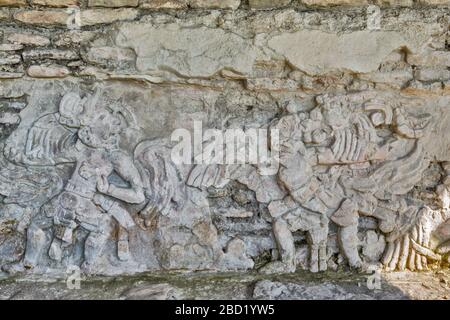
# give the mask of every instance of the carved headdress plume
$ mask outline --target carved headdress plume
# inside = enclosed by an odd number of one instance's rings
[[[66,117],[70,117],[81,114],[83,111],[83,104],[86,100],[87,99],[82,99],[77,93],[71,92],[64,95],[60,103],[59,111],[61,115]]]
[[[86,98],[81,99],[80,95],[74,92],[70,92],[65,94],[62,99],[59,106],[60,123],[69,127],[79,127],[81,123],[81,116],[84,110],[84,105],[86,101]]]
[[[125,106],[121,97],[119,100],[109,105],[108,108],[112,113],[114,115],[120,119],[122,123],[122,128],[129,127],[135,127],[136,125],[136,120],[132,113]]]

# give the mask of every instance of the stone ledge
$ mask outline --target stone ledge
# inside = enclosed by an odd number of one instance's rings
[[[0,0],[0,7],[25,7],[34,6],[56,8],[79,7],[82,9],[89,8],[134,8],[158,10],[174,9],[181,10],[187,10],[191,9],[195,10],[202,9],[209,10],[213,9],[236,10],[239,8],[253,10],[281,9],[286,7],[297,8],[319,8],[350,7],[367,6],[373,4],[384,7],[441,6],[450,5],[450,0],[376,0],[372,1],[368,0],[249,0],[248,4],[240,0],[89,0],[86,4],[77,0],[30,0],[30,4],[25,0]]]
[[[33,5],[45,6],[52,7],[64,7],[77,6],[79,5],[79,1],[77,0],[32,0],[31,3]]]
[[[0,6],[5,6],[18,7],[22,7],[27,5],[27,4],[26,0],[0,0]]]
[[[245,274],[227,273],[220,273],[213,275],[200,273],[168,273],[154,272],[146,274],[124,277],[98,277],[84,280],[80,290],[69,289],[64,281],[38,281],[24,277],[17,281],[0,281],[1,288],[0,299],[77,299],[81,296],[85,299],[155,300],[178,299],[288,299],[363,299],[377,300],[410,299],[424,300],[441,299],[450,299],[447,285],[450,274],[448,271],[412,273],[399,272],[391,274],[382,273],[381,284],[383,290],[371,290],[366,287],[367,275],[351,275],[343,272],[337,275],[323,274],[316,276],[301,272],[291,275],[265,276],[252,273]]]
[[[111,8],[124,7],[137,7],[139,4],[139,0],[89,0],[88,2],[88,6],[91,7],[107,7]]]

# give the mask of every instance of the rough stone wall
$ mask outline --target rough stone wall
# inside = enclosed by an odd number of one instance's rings
[[[450,167],[450,0],[221,0],[0,0],[0,137],[2,150],[0,176],[0,264],[6,272],[63,272],[68,265],[81,265],[86,273],[101,274],[126,273],[157,269],[228,270],[260,268],[265,272],[289,272],[297,267],[317,271],[382,263],[388,269],[419,269],[448,266]],[[170,156],[172,131],[181,128],[192,129],[194,121],[202,121],[204,128],[226,129],[275,128],[280,131],[279,168],[274,175],[260,175],[258,165],[175,165]]]

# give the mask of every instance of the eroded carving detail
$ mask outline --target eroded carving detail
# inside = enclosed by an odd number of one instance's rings
[[[52,111],[23,113],[21,123],[2,144],[0,182],[3,209],[20,211],[21,222],[16,230],[24,235],[25,247],[21,260],[3,265],[3,269],[11,273],[59,268],[76,263],[88,274],[142,271],[152,269],[249,269],[254,267],[258,250],[245,241],[245,226],[227,235],[214,225],[211,201],[208,197],[212,190],[219,194],[229,183],[237,183],[246,189],[232,200],[239,204],[229,208],[223,219],[255,221],[272,229],[260,229],[273,234],[273,241],[265,247],[274,250],[273,259],[261,268],[261,272],[294,272],[302,256],[297,244],[300,239],[308,244],[306,267],[314,273],[347,264],[359,270],[379,261],[389,270],[422,270],[445,261],[450,250],[449,239],[435,239],[434,234],[450,217],[449,187],[444,178],[435,189],[438,199],[431,205],[416,195],[415,189],[437,157],[429,146],[435,115],[427,112],[418,99],[396,98],[376,92],[318,96],[314,107],[300,111],[290,111],[276,118],[267,126],[280,131],[279,170],[275,175],[261,175],[257,165],[185,165],[175,164],[171,158],[172,143],[165,137],[148,140],[131,111],[119,101],[108,101],[99,89],[92,94],[64,93]],[[437,166],[446,172],[449,164],[440,162]]]
[[[437,227],[449,219],[446,205],[434,211],[410,194],[414,186],[421,180],[433,157],[423,146],[430,140],[428,126],[433,116],[425,112],[408,113],[408,103],[417,107],[417,101],[396,101],[373,92],[348,95],[325,95],[317,98],[317,106],[311,110],[283,116],[272,123],[272,127],[280,130],[280,169],[275,178],[260,177],[255,173],[257,169],[246,166],[238,168],[197,168],[193,170],[191,183],[198,187],[218,186],[225,180],[236,179],[257,193],[258,201],[267,203],[272,219],[272,227],[281,260],[272,262],[261,268],[262,272],[293,272],[296,268],[296,251],[293,233],[297,231],[306,232],[309,249],[309,269],[314,272],[326,270],[330,262],[330,252],[327,248],[330,226],[337,226],[337,240],[341,254],[352,268],[366,269],[368,261],[363,261],[360,252],[361,242],[358,237],[358,223],[361,216],[375,219],[378,236],[372,232],[368,236],[388,242],[381,261],[388,270],[400,269],[423,270],[429,261],[441,261],[441,255],[430,248],[430,238]],[[437,252],[448,252],[448,248],[443,245]],[[439,190],[447,190],[447,186],[441,185]],[[199,181],[200,172],[206,173]]]

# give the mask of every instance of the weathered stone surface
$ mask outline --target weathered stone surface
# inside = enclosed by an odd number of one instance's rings
[[[280,7],[288,5],[292,1],[290,0],[249,0],[249,4],[251,8],[260,9],[264,9]]]
[[[23,49],[23,45],[19,44],[0,44],[0,51],[15,51]]]
[[[448,0],[419,0],[418,2],[423,4],[432,5],[449,5],[450,3],[450,1]]]
[[[5,52],[0,52],[0,65],[6,65],[17,64],[21,62],[21,59],[19,55]]]
[[[162,284],[144,285],[139,285],[124,292],[121,296],[126,300],[170,300],[181,299],[180,294],[177,289],[173,287],[166,283],[160,283]]]
[[[15,7],[26,6],[27,4],[26,0],[0,0],[0,6],[11,6]]]
[[[242,1],[240,0],[143,0],[141,4],[141,8],[154,9],[181,9],[189,7],[196,9],[237,9]]]
[[[216,274],[176,273],[165,274],[160,272],[154,272],[134,277],[115,277],[105,278],[100,282],[96,279],[86,279],[79,290],[69,289],[64,281],[46,281],[38,282],[31,280],[12,281],[6,280],[1,281],[2,290],[0,294],[0,299],[17,299],[56,300],[65,299],[120,300],[127,299],[127,293],[135,293],[137,299],[147,299],[155,297],[194,300],[252,300],[256,284],[262,281],[254,274],[240,274],[220,273]],[[371,274],[353,275],[349,276],[345,273],[340,273],[335,277],[324,275],[313,277],[304,273],[299,273],[295,275],[279,275],[264,279],[268,282],[277,284],[279,288],[302,288],[304,293],[303,297],[317,291],[324,293],[333,288],[337,289],[333,294],[338,297],[357,297],[361,295],[375,300],[445,300],[448,295],[448,288],[445,283],[449,276],[449,272],[444,270],[439,272],[432,271],[416,273],[405,272],[389,274],[381,273],[381,290],[370,290],[367,286],[367,277]],[[290,300],[302,297],[302,293],[289,290],[277,291],[284,294],[286,298]],[[267,292],[271,292],[270,285],[266,284],[268,291],[262,292],[265,297]],[[176,295],[163,295],[166,291],[176,293]],[[331,278],[324,283],[324,278]],[[205,318],[210,317],[210,310]]]
[[[95,9],[83,10],[80,14],[80,22],[81,26],[88,26],[100,24],[105,24],[112,23],[118,21],[128,20],[132,20],[136,18],[138,14],[138,11],[134,9],[125,8],[123,9]]]
[[[407,56],[407,60],[409,64],[413,65],[433,67],[436,66],[450,66],[450,51],[432,51],[428,52],[419,54],[412,54]]]
[[[110,8],[117,7],[134,7],[138,6],[139,2],[139,0],[89,0],[88,2],[88,6],[91,7],[97,7],[95,6],[102,7],[112,7]]]
[[[444,133],[450,131],[450,75],[448,69],[448,11],[445,7],[414,5],[409,1],[367,1],[371,4],[383,5],[380,29],[370,27],[365,3],[356,8],[339,1],[309,3],[299,1],[259,2],[260,10],[255,10],[256,1],[142,1],[142,7],[127,1],[80,1],[82,11],[48,8],[34,2],[33,9],[6,8],[2,11],[17,15],[39,11],[39,16],[26,21],[2,19],[0,53],[0,264],[6,275],[20,273],[64,275],[69,264],[79,266],[84,275],[120,275],[152,271],[165,275],[166,270],[258,271],[247,285],[231,290],[242,298],[381,298],[360,287],[358,293],[331,281],[318,286],[295,281],[300,273],[313,279],[334,277],[335,273],[379,267],[387,271],[447,268],[450,250],[450,136]],[[119,298],[178,298],[179,286],[165,281],[129,284],[114,293]],[[240,165],[228,157],[242,156],[246,148],[267,152],[255,160],[252,154]],[[319,276],[300,271],[286,280],[273,281],[271,273],[289,273],[302,269],[314,272],[331,270]],[[69,25],[50,23],[47,14],[71,12]],[[187,163],[180,163],[176,150],[183,145]],[[186,141],[170,141],[178,132]],[[225,139],[231,134],[238,134],[238,141]],[[260,279],[271,279],[266,285],[256,284]]]
[[[79,1],[77,0],[32,0],[31,3],[35,5],[47,6],[52,7],[62,7],[77,6],[79,5]]]
[[[12,79],[21,78],[24,74],[20,72],[7,72],[1,71],[0,74],[0,79]]]
[[[19,124],[20,122],[20,116],[15,113],[4,112],[0,117],[0,124],[7,125],[12,125]]]
[[[14,14],[14,19],[21,22],[28,24],[45,25],[66,25],[69,18],[69,14],[64,11],[40,10],[32,10],[28,11],[20,11]]]
[[[61,34],[54,38],[54,44],[59,47],[69,47],[75,45],[82,45],[87,44],[95,38],[99,34],[94,31],[70,31]]]
[[[300,85],[297,81],[292,80],[288,79],[280,79],[260,78],[255,79],[248,79],[246,82],[246,89],[254,91],[295,91],[299,89]]]
[[[411,6],[414,4],[413,0],[377,0],[376,3],[377,5],[384,6],[404,6],[406,7]]]
[[[399,70],[386,72],[372,72],[374,73],[360,75],[360,78],[369,81],[376,83],[384,83],[393,86],[397,89],[400,89],[406,85],[409,81],[413,79],[413,73],[411,69],[407,69],[403,70]]]
[[[335,70],[346,70],[363,73],[376,70],[382,61],[393,51],[407,44],[401,35],[395,32],[376,32],[360,31],[342,35],[326,33],[319,31],[301,31],[295,33],[276,36],[269,40],[268,44],[271,48],[284,55],[289,62],[301,70],[311,74],[317,74],[324,73]],[[328,51],[322,48],[330,48]]]
[[[130,49],[109,47],[94,47],[90,48],[86,55],[86,60],[91,63],[106,67],[124,68],[133,66],[135,59],[135,55],[134,51]]]
[[[325,283],[321,285],[311,286],[306,286],[298,284],[274,282],[266,280],[264,280],[257,283],[254,290],[253,298],[265,300],[309,300],[313,299],[328,300],[373,300],[370,296],[362,294],[355,295],[349,292],[343,287],[330,283]]]
[[[8,10],[7,12],[8,9],[2,8],[0,8],[0,20],[4,20],[9,18],[10,14]]]
[[[198,8],[217,9],[236,9],[239,7],[241,0],[189,0],[189,6],[193,8]]]
[[[11,43],[20,44],[28,46],[46,46],[50,44],[50,40],[46,37],[38,35],[26,33],[11,33],[6,36],[6,40]]]
[[[33,65],[28,68],[27,72],[28,76],[35,78],[63,78],[69,75],[71,73],[70,72],[66,67],[57,65],[54,65],[42,66]]]
[[[312,6],[325,6],[344,5],[366,5],[370,2],[367,0],[301,0],[304,4]]]
[[[74,52],[69,50],[47,49],[34,49],[32,50],[24,51],[22,54],[24,61],[33,61],[45,59],[58,60],[73,60],[78,59],[78,55]]]
[[[139,24],[126,24],[121,29],[116,40],[117,44],[123,47],[132,47],[137,55],[136,65],[138,70],[143,71],[158,69],[163,66],[187,76],[210,76],[223,69],[230,68],[245,74],[251,72],[255,60],[262,52],[242,38],[234,34],[226,32],[220,29],[212,29],[204,27],[196,28],[181,28],[174,24],[156,28],[151,25]],[[174,55],[173,52],[180,52]]]
[[[145,9],[178,9],[187,8],[188,6],[188,0],[142,0],[142,1],[140,6]]]
[[[450,70],[443,69],[436,67],[432,67],[428,68],[422,68],[416,71],[416,78],[421,81],[444,81],[450,79]]]

